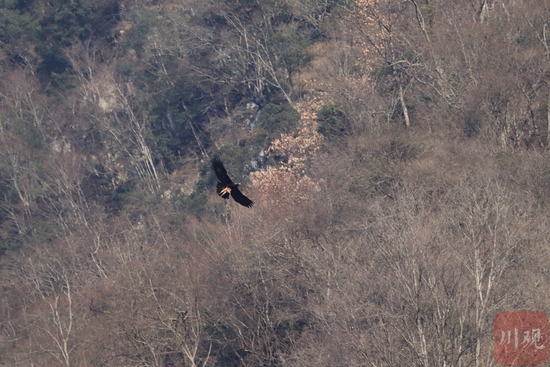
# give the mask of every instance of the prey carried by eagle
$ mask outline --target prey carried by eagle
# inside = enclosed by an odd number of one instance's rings
[[[218,180],[216,187],[216,191],[218,195],[225,199],[228,199],[230,194],[237,203],[249,208],[253,206],[253,201],[240,192],[239,187],[238,189],[239,184],[232,181],[228,175],[226,170],[222,162],[217,156],[212,159],[212,165]]]

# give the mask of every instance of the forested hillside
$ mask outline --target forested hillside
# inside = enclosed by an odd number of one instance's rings
[[[550,313],[550,2],[534,0],[2,0],[0,12],[0,366],[493,366],[493,318],[501,310],[534,309]],[[249,209],[215,195],[216,179],[209,160],[218,155],[255,206]]]

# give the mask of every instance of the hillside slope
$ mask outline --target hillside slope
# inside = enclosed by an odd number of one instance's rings
[[[550,6],[546,2],[501,0],[421,1],[311,0],[55,1],[31,0],[0,3],[0,202],[0,366],[306,366],[493,365],[493,320],[498,311],[514,309],[550,310],[545,285],[549,279],[550,117],[549,30]],[[210,157],[221,156],[229,173],[255,205],[251,209],[217,197]]]

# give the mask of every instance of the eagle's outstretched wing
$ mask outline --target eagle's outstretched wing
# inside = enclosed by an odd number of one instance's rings
[[[212,164],[216,175],[219,181],[216,186],[216,191],[218,195],[225,199],[229,199],[230,194],[236,202],[244,206],[249,208],[253,206],[253,202],[249,198],[242,194],[238,188],[238,184],[233,183],[229,177],[226,170],[223,165],[222,161],[217,157],[212,158]]]
[[[249,208],[253,206],[253,201],[240,192],[240,190],[236,187],[231,190],[231,195],[236,202],[244,206]]]
[[[216,175],[218,179],[223,186],[228,186],[232,184],[233,184],[232,180],[230,179],[224,166],[222,162],[218,157],[214,157],[212,160],[212,164]]]

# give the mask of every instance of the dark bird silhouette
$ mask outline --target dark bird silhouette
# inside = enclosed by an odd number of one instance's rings
[[[230,194],[236,202],[244,206],[249,208],[253,206],[253,201],[241,193],[239,189],[238,190],[239,183],[235,183],[230,179],[224,166],[222,162],[217,156],[212,159],[212,165],[219,181],[216,186],[216,191],[218,195],[225,199],[228,199]]]

